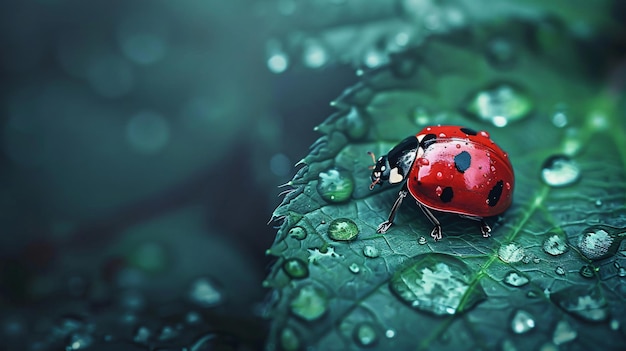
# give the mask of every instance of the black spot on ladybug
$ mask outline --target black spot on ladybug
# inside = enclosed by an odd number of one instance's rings
[[[490,191],[488,195],[487,201],[489,206],[492,207],[496,206],[501,196],[503,188],[504,183],[503,180],[499,180]]]
[[[422,184],[422,182],[418,180],[417,183],[417,185],[421,186]]]
[[[471,155],[466,151],[462,151],[462,152],[455,156],[454,159],[455,165],[458,171],[462,173],[463,173],[470,167],[471,161]]]
[[[469,128],[464,127],[459,129],[466,134],[474,136],[477,135],[477,131],[474,130]]]
[[[447,203],[451,201],[453,197],[453,190],[451,187],[447,187],[445,188],[444,188],[441,194],[440,199],[443,201],[441,202]]]
[[[420,144],[420,145],[424,150],[428,148],[431,145],[436,142],[436,138],[437,138],[435,134],[428,134],[424,136]]]

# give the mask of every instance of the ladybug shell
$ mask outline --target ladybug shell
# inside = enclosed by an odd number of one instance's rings
[[[494,216],[505,211],[511,204],[514,185],[514,175],[512,166],[506,153],[492,141],[486,131],[477,132],[468,128],[456,126],[426,127],[416,135],[420,144],[407,181],[408,190],[415,199],[427,207],[440,211],[478,217]]]

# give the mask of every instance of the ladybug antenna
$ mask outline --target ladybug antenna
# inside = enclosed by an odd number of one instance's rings
[[[369,156],[370,155],[374,164],[376,164],[377,163],[376,158],[373,152],[369,151],[367,152]]]

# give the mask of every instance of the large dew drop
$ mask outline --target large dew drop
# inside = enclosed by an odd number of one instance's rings
[[[554,187],[564,187],[573,184],[580,179],[581,171],[577,163],[568,157],[563,155],[556,155],[549,158],[543,163],[541,173],[542,180],[548,185]]]
[[[520,261],[524,258],[525,252],[523,247],[517,243],[511,242],[501,246],[498,251],[498,255],[500,259],[504,262],[509,263],[515,263]]]
[[[596,225],[585,229],[579,238],[578,243],[578,247],[581,253],[590,260],[597,260],[605,258],[615,254],[621,241],[623,233],[619,233],[619,229],[601,225]]]
[[[345,171],[333,168],[319,174],[317,189],[320,196],[326,201],[336,203],[343,202],[349,200],[354,189],[354,182],[350,174]]]
[[[374,258],[379,257],[379,250],[375,247],[370,245],[366,245],[363,249],[363,255],[366,257],[370,258]]]
[[[597,286],[572,286],[551,294],[550,299],[566,312],[585,321],[596,322],[601,322],[607,320],[609,315],[608,303],[600,290]]]
[[[463,262],[449,255],[431,253],[416,256],[406,264],[405,268],[395,273],[390,282],[390,289],[399,299],[416,309],[438,315],[451,315],[465,311],[486,298],[485,292],[478,283],[470,287],[472,273]]]
[[[533,104],[529,97],[518,88],[508,84],[500,84],[489,88],[480,90],[472,96],[466,108],[466,110],[480,120],[487,121],[498,127],[504,127],[510,123],[524,118],[529,115],[533,108]]]
[[[333,240],[340,241],[349,241],[355,239],[359,232],[357,225],[351,220],[346,218],[341,218],[333,220],[329,225],[328,232],[329,238]]]
[[[315,321],[324,315],[328,308],[328,300],[326,292],[319,287],[311,285],[306,285],[301,287],[294,299],[292,300],[290,305],[291,311],[294,315],[306,321]]]
[[[543,243],[543,251],[553,256],[557,256],[563,254],[568,250],[567,239],[563,233],[549,233],[547,237]]]

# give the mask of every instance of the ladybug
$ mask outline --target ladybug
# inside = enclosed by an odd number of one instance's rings
[[[403,200],[409,193],[416,200],[419,207],[434,226],[431,235],[436,241],[442,238],[441,224],[432,211],[455,213],[463,217],[480,221],[482,237],[489,237],[491,229],[483,218],[497,215],[503,212],[511,205],[514,186],[514,171],[507,154],[492,140],[487,132],[459,126],[429,126],[413,136],[408,137],[390,150],[388,154],[376,159],[373,153],[368,152],[375,164],[372,169],[370,190],[386,181],[392,184],[404,183],[387,219],[376,228],[378,233],[385,233],[393,223],[395,215]]]

